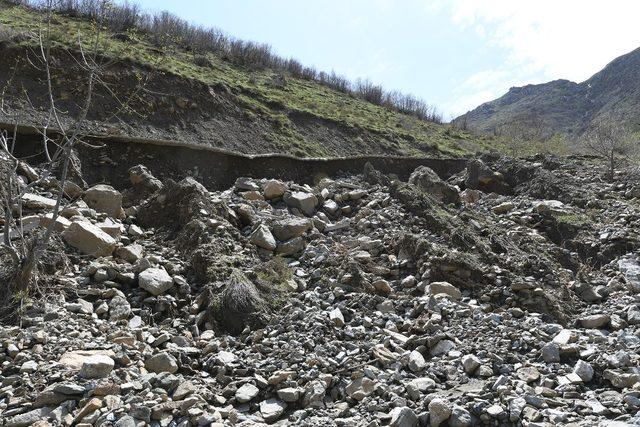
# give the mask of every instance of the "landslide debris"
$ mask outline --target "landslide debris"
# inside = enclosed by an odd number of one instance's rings
[[[226,191],[210,191],[193,178],[160,182],[142,164],[130,170],[131,186],[121,194],[105,185],[90,187],[75,199],[66,199],[56,240],[68,261],[45,273],[60,286],[24,303],[19,322],[0,324],[0,418],[3,426],[50,425],[368,425],[418,426],[639,424],[640,400],[640,301],[640,263],[637,258],[640,211],[637,178],[632,170],[620,170],[615,184],[606,183],[592,159],[539,157],[516,159],[487,155],[469,162],[468,170],[443,182],[431,169],[421,167],[402,183],[367,166],[361,175],[325,178],[314,187],[276,180],[242,178]],[[40,188],[24,205],[30,233],[40,232],[56,189]]]

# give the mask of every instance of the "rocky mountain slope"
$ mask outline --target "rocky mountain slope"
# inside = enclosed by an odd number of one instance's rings
[[[0,424],[6,427],[60,425],[131,426],[154,425],[389,425],[397,427],[499,425],[638,425],[640,404],[640,265],[634,255],[640,245],[637,177],[629,170],[619,171],[616,184],[604,183],[597,165],[587,158],[536,157],[522,160],[488,156],[468,162],[467,170],[444,181],[426,167],[417,168],[406,183],[367,167],[362,174],[328,177],[314,187],[275,180],[242,178],[226,191],[210,191],[192,178],[160,181],[143,165],[130,169],[130,184],[94,185],[67,198],[44,264],[39,293],[32,294],[0,327]],[[27,233],[39,233],[57,189],[49,183],[25,199],[23,226]],[[36,180],[40,169],[22,165],[24,183]]]
[[[470,129],[487,133],[517,131],[521,127],[539,126],[542,136],[564,135],[574,140],[582,136],[591,123],[602,118],[629,126],[635,129],[640,125],[640,88],[637,83],[640,78],[640,48],[613,60],[601,71],[582,83],[576,83],[565,80],[558,80],[543,84],[511,88],[508,93],[497,99],[484,104],[454,120],[457,125],[466,125]]]
[[[285,153],[303,157],[340,156],[362,154],[387,154],[421,156],[441,153],[462,154],[490,146],[490,139],[455,129],[450,126],[429,122],[379,106],[322,85],[314,81],[291,77],[285,72],[238,65],[215,53],[199,54],[170,44],[158,45],[143,33],[131,30],[124,33],[104,33],[101,46],[101,85],[97,85],[95,100],[88,116],[93,133],[175,141],[212,146],[244,153]],[[33,66],[37,61],[36,33],[44,28],[44,15],[27,8],[0,1],[0,85],[3,96],[3,107],[0,111],[0,122],[28,124],[42,126],[47,122],[48,97],[44,73]],[[61,111],[77,112],[86,87],[77,79],[87,73],[78,69],[78,36],[91,40],[94,30],[91,21],[56,13],[50,29],[53,42],[54,72],[53,87]]]

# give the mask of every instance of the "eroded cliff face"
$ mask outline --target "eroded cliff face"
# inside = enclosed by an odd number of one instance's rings
[[[614,184],[608,184],[594,159],[542,157],[515,159],[487,155],[467,163],[466,167],[441,175],[422,165],[407,164],[399,179],[366,163],[358,172],[347,168],[316,181],[285,178],[252,168],[223,188],[198,176],[170,178],[156,173],[156,153],[128,170],[127,176],[93,174],[94,164],[82,161],[87,187],[65,197],[62,216],[56,225],[55,252],[62,259],[43,275],[43,286],[12,317],[0,325],[0,416],[8,426],[47,422],[51,424],[133,425],[149,423],[190,425],[271,423],[304,425],[385,424],[396,426],[540,423],[593,425],[613,419],[631,424],[637,423],[640,306],[637,302],[640,210],[635,170],[619,170]],[[54,181],[43,182],[24,203],[30,236],[46,225],[52,199],[58,192]],[[109,159],[116,170],[127,164],[123,156]],[[98,184],[91,176],[114,179]],[[22,173],[25,184],[35,176]]]

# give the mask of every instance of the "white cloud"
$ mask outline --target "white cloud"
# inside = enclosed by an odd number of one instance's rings
[[[458,86],[459,99],[451,105],[457,108],[453,113],[461,113],[474,106],[463,100],[477,100],[480,94],[489,96],[486,101],[501,95],[513,84],[532,83],[563,78],[579,82],[585,80],[615,58],[640,46],[640,26],[637,22],[640,15],[640,0],[611,0],[604,2],[596,0],[451,0],[447,6],[455,25],[462,29],[471,29],[490,46],[503,50],[507,55],[507,62],[493,69],[485,70],[470,77]]]

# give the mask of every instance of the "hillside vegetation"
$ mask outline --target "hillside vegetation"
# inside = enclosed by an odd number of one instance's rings
[[[98,132],[148,138],[180,140],[189,143],[210,145],[247,153],[279,152],[301,156],[325,156],[371,154],[416,155],[435,154],[462,154],[488,147],[492,140],[398,111],[387,105],[379,105],[314,80],[293,77],[290,71],[240,64],[220,53],[189,50],[165,40],[160,43],[144,31],[131,28],[124,32],[106,32],[101,39],[101,51],[107,64],[102,79],[109,88],[101,94],[89,118]],[[5,103],[17,117],[5,118],[40,125],[46,120],[44,106],[45,98],[42,77],[25,58],[37,44],[36,34],[44,27],[44,14],[26,7],[0,1],[1,48],[5,59],[0,66],[0,82],[6,89]],[[95,23],[88,19],[56,13],[50,28],[54,51],[59,59],[55,80],[57,93],[70,111],[75,109],[74,94],[81,93],[73,68],[79,40],[87,40],[95,31]],[[35,110],[23,99],[24,88],[29,89]],[[119,108],[121,100],[125,100],[126,108]]]
[[[511,88],[507,94],[495,100],[481,105],[475,109],[455,119],[454,123],[473,130],[493,134],[511,134],[522,130],[531,135],[532,128],[538,129],[543,137],[561,135],[571,140],[579,140],[592,124],[601,121],[622,125],[634,130],[640,127],[640,55],[640,48],[614,60],[602,70],[582,83],[576,83],[566,80],[558,80],[543,84]]]

